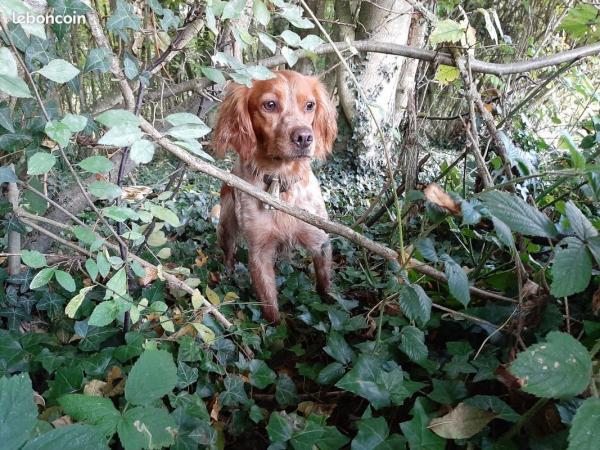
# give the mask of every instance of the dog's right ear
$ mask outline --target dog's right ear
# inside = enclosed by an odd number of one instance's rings
[[[237,84],[232,84],[227,90],[222,104],[219,109],[218,118],[213,137],[213,147],[218,157],[223,157],[227,149],[231,148],[237,152],[242,160],[247,160],[251,158],[256,150],[256,137],[253,128],[248,108],[248,101],[249,89],[245,86]]]

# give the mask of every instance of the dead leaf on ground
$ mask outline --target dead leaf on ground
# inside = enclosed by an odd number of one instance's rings
[[[196,249],[197,256],[195,259],[195,265],[198,267],[202,267],[207,263],[209,259],[207,255],[200,249]]]
[[[85,395],[96,396],[102,397],[104,394],[104,390],[107,384],[107,382],[100,380],[94,379],[84,385],[83,391]]]
[[[220,395],[216,394],[212,406],[210,414],[211,419],[215,421],[215,422],[218,421],[219,414],[221,410],[222,407],[219,400],[219,396]]]
[[[335,403],[330,404],[320,403],[309,401],[305,401],[300,403],[299,403],[297,408],[305,417],[309,417],[312,414],[328,417],[332,414],[336,407]]]
[[[477,408],[461,402],[457,407],[445,415],[432,420],[428,427],[432,431],[439,436],[448,439],[467,439],[473,436],[482,430],[490,421],[497,416],[493,413]]]
[[[122,188],[121,199],[129,201],[140,201],[145,199],[152,191],[151,187],[143,186],[128,186]]]
[[[34,403],[39,406],[45,407],[45,400],[38,392],[34,391],[33,395]]]
[[[73,422],[70,416],[66,415],[64,415],[56,419],[51,422],[54,426],[56,428],[58,428],[73,424]]]
[[[435,183],[431,183],[425,188],[423,192],[427,200],[437,206],[446,210],[452,214],[457,215],[461,215],[461,208],[459,204],[447,193],[438,185]]]
[[[158,277],[158,272],[157,268],[153,267],[145,266],[147,267],[144,267],[145,272],[145,276],[142,278],[138,278],[138,281],[141,286],[145,286],[156,280]]]

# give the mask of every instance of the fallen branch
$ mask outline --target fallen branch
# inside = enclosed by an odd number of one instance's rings
[[[398,262],[400,256],[397,252],[382,244],[372,240],[346,226],[320,217],[305,210],[290,205],[263,191],[256,188],[244,180],[205,161],[199,159],[174,144],[168,139],[163,136],[148,122],[141,117],[141,128],[163,148],[187,164],[191,169],[199,171],[222,181],[228,185],[248,194],[262,202],[329,233],[335,234],[344,237],[362,247],[391,261]],[[446,277],[442,272],[415,259],[411,258],[408,262],[407,267],[444,283],[448,281]],[[513,299],[470,286],[470,292],[475,296],[486,299],[514,302]]]

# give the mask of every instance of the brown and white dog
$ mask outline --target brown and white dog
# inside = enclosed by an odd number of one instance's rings
[[[318,80],[292,71],[277,71],[272,79],[254,81],[251,88],[235,84],[230,87],[220,108],[213,141],[217,154],[223,155],[230,147],[238,153],[240,159],[232,172],[261,190],[272,192],[278,186],[281,200],[327,219],[327,213],[318,182],[310,166],[311,158],[325,159],[331,151],[337,133],[336,110],[326,90]],[[247,240],[249,251],[249,265],[252,282],[266,319],[273,322],[280,321],[274,266],[277,255],[283,248],[301,245],[312,254],[315,269],[317,291],[324,296],[330,289],[331,247],[326,233],[287,214],[266,207],[263,203],[247,194],[223,184],[221,191],[221,210],[218,231],[219,243],[224,252],[227,266],[233,267],[238,236],[242,235]]]

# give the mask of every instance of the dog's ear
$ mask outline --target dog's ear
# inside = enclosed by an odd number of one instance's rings
[[[337,133],[337,117],[336,108],[328,93],[322,83],[315,79],[313,87],[313,91],[316,101],[316,108],[313,126],[315,137],[315,156],[320,159],[325,159],[331,153]]]
[[[248,101],[249,89],[245,86],[237,84],[232,84],[227,90],[222,104],[219,109],[218,118],[213,137],[213,147],[217,156],[223,157],[228,148],[235,150],[239,154],[241,159],[246,160],[251,158],[256,150],[256,139],[248,109]]]

